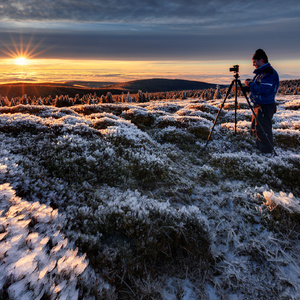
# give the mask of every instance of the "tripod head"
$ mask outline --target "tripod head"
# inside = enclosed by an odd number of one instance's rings
[[[234,76],[237,80],[239,77],[239,73],[238,75],[239,71],[239,65],[234,65],[233,67],[229,69],[230,72],[234,72],[235,73]]]

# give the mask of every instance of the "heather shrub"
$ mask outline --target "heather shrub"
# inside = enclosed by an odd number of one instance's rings
[[[278,189],[279,189],[283,186],[294,193],[294,194],[299,196],[300,194],[300,162],[299,157],[295,156],[294,157],[288,158],[284,161],[287,163],[283,164],[274,164],[273,163],[272,168],[274,171],[274,175],[277,180],[272,179],[274,180],[271,182],[276,182],[276,186],[274,183],[274,186]]]
[[[145,108],[149,110],[150,111],[158,112],[162,113],[162,112],[166,113],[170,113],[173,114],[180,110],[183,107],[180,105],[174,104],[170,104],[170,103],[166,105],[165,103],[163,104],[157,103],[153,102],[155,103],[146,106]]]
[[[82,140],[80,136],[73,136],[71,135],[67,137],[59,137],[55,143],[43,143],[43,152],[39,157],[39,163],[46,169],[49,176],[53,177],[60,178],[69,183],[78,183],[86,181],[90,184],[97,184],[106,183],[113,185],[120,183],[122,180],[122,176],[127,173],[125,167],[121,158],[116,156],[113,148],[109,147],[101,138],[97,137],[96,139],[86,140]]]
[[[192,133],[196,138],[200,138],[201,139],[206,140],[209,134],[210,130],[210,128],[206,126],[197,125],[193,125],[189,127],[188,126],[188,131]]]
[[[161,156],[156,148],[156,143],[147,133],[142,133],[136,129],[123,126],[125,127],[119,127],[106,132],[105,139],[114,146],[115,152],[117,157],[122,157],[126,165],[126,169],[129,175],[128,178],[133,177],[142,187],[152,187],[162,181],[170,182],[169,175],[170,171],[168,167],[168,162],[165,158]]]
[[[195,143],[195,139],[193,135],[187,129],[181,128],[177,128],[174,126],[169,126],[165,128],[164,128],[158,132],[157,132],[155,136],[157,140],[161,143],[174,143],[180,145],[189,144],[193,144]]]
[[[79,248],[86,252],[91,264],[101,272],[102,276],[118,289],[122,295],[124,293],[137,294],[140,288],[139,278],[146,278],[150,281],[160,278],[174,276],[184,279],[187,273],[196,274],[210,268],[212,257],[209,250],[209,239],[206,222],[197,208],[193,206],[175,210],[168,202],[160,202],[154,199],[150,199],[137,192],[129,191],[123,193],[112,189],[98,190],[89,205],[78,209],[74,206],[68,207],[68,214],[73,216],[69,220],[69,229],[73,233]],[[83,238],[87,234],[95,236],[94,243],[92,238]],[[127,290],[129,285],[132,290]],[[78,235],[78,231],[83,233]]]
[[[31,173],[33,168],[38,164],[48,178],[53,178],[60,179],[69,184],[79,184],[83,182],[87,182],[92,185],[96,184],[107,183],[113,185],[120,183],[123,177],[128,173],[121,157],[116,157],[113,148],[109,147],[99,136],[92,136],[91,139],[84,138],[76,134],[72,135],[54,136],[48,135],[46,140],[44,135],[38,135],[35,138],[23,143],[22,147],[19,148],[16,153],[25,155],[28,159],[20,161],[20,165],[23,166],[25,172]]]
[[[155,119],[154,115],[150,112],[146,110],[138,109],[130,109],[126,111],[124,111],[121,116],[127,120],[129,120],[138,127],[142,129],[150,126],[154,124]]]
[[[294,100],[290,101],[285,101],[287,102],[283,103],[283,107],[288,110],[299,110],[300,108],[300,101],[298,100]]]
[[[71,108],[76,112],[85,116],[86,116],[97,113],[110,113],[118,116],[122,114],[122,112],[127,110],[130,108],[129,107],[125,105],[111,104],[103,104],[99,105],[78,105]]]
[[[299,191],[298,187],[300,183],[299,178],[299,160],[297,157],[293,159],[271,158],[250,156],[243,152],[235,154],[223,154],[213,155],[211,165],[218,168],[219,172],[221,172],[220,178],[230,178],[247,182],[254,185],[259,184],[263,184],[267,182],[270,187],[275,189],[279,189],[283,187],[294,190],[297,195]]]
[[[165,128],[170,126],[175,127],[180,127],[179,124],[180,124],[175,117],[171,116],[160,116],[162,117],[158,117],[155,122],[155,127],[160,128]]]
[[[263,198],[264,202],[261,209],[266,220],[268,226],[284,234],[289,234],[292,239],[298,239],[300,232],[300,201],[291,193],[288,194],[283,192],[277,193],[271,190],[272,191],[265,191],[263,194]]]
[[[291,132],[288,131],[290,130],[284,130],[276,129],[278,130],[274,131],[274,142],[275,146],[278,146],[286,149],[291,148],[289,149],[299,148],[300,146],[300,136],[299,132],[295,130],[291,130]]]
[[[96,129],[105,129],[110,126],[114,126],[118,124],[117,123],[115,119],[114,121],[112,118],[103,117],[98,119],[93,122],[93,127]]]
[[[234,110],[235,108],[235,103],[233,102],[225,102],[224,106],[222,107],[226,110]],[[242,103],[238,102],[237,107],[237,109],[250,109],[248,103]]]
[[[186,106],[186,109],[196,110],[200,110],[200,111],[212,114],[216,114],[217,113],[219,109],[216,107],[212,105],[205,103],[194,103],[196,104],[191,104]]]

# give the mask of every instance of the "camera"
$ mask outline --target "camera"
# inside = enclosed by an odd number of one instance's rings
[[[231,71],[229,72],[234,72],[238,73],[239,71],[239,65],[234,65],[233,67],[229,69]]]

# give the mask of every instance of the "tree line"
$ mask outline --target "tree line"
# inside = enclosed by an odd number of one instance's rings
[[[214,90],[214,88],[198,90],[189,90],[151,93],[139,91],[133,94],[127,93],[119,95],[112,95],[111,91],[104,95],[98,96],[96,93],[92,94],[87,94],[81,97],[77,94],[74,98],[67,95],[56,95],[56,97],[49,96],[45,97],[40,97],[36,96],[32,97],[27,96],[26,94],[18,97],[11,98],[0,96],[0,106],[34,105],[46,105],[58,107],[66,107],[74,105],[108,103],[116,103],[135,102],[140,103],[168,99],[180,99],[195,98],[205,100],[221,99],[226,95],[227,88],[220,88],[217,86]],[[278,91],[278,94],[285,95],[300,95],[300,79],[298,80],[289,80],[281,81]],[[234,92],[233,89],[229,98],[234,96]],[[239,96],[243,95],[239,90]]]

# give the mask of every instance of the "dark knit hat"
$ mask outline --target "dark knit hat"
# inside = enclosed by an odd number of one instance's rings
[[[268,62],[268,58],[265,52],[263,52],[265,51],[261,49],[257,49],[252,58],[253,59],[254,59],[258,60],[263,59],[266,64]]]

